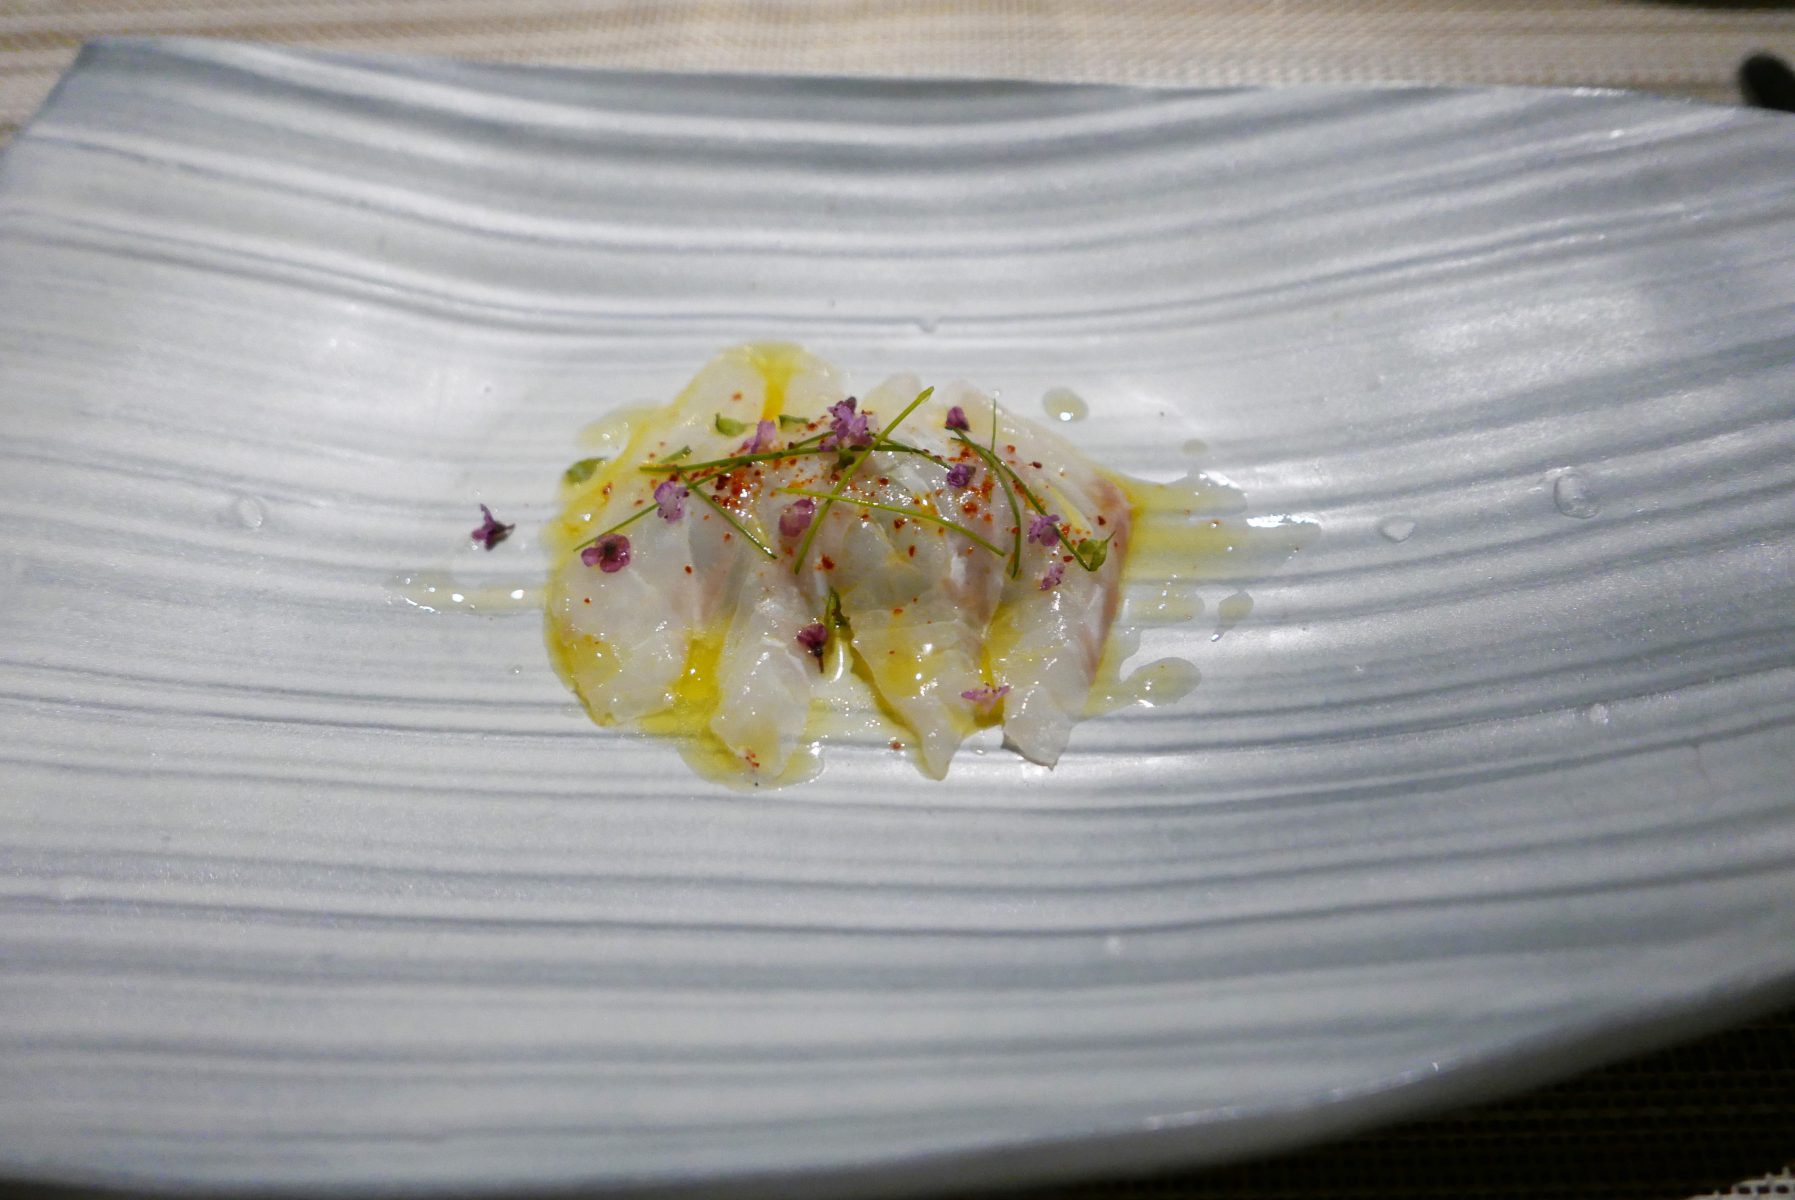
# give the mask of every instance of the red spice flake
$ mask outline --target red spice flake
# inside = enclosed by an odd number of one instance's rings
[[[1016,454],[1016,447],[1012,444],[1006,444],[1005,451],[1010,454]]]
[[[835,566],[834,562],[827,554],[820,556],[820,564],[823,570],[833,570]]]
[[[1099,526],[1103,526],[1107,524],[1107,518],[1100,514],[1096,518],[1096,522]]]
[[[1041,469],[1043,465],[1040,461],[1031,461],[1029,465],[1036,469]]]
[[[901,517],[894,519],[893,525],[894,529],[901,529],[906,523],[906,519]]]
[[[684,572],[689,575],[693,573],[693,567],[689,564],[684,567]]]
[[[877,483],[882,486],[889,486],[889,479],[886,477],[877,477]]]
[[[961,505],[961,510],[964,514],[971,515],[977,513],[977,506],[975,502],[968,500]]]
[[[740,401],[743,397],[743,393],[739,392],[733,393],[731,399],[735,401]]]
[[[726,532],[723,536],[723,540],[726,542],[733,540],[733,534]]]
[[[890,749],[894,751],[900,751],[904,749],[904,746],[902,742],[896,739],[892,739],[889,744]]]
[[[584,599],[583,603],[590,606],[591,602],[590,596]]]
[[[908,555],[913,558],[916,552],[916,546],[913,544],[908,547]]]
[[[891,610],[893,616],[901,616],[905,609],[901,606],[896,606]]]

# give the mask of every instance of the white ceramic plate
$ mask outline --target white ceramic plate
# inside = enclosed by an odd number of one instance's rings
[[[1515,1086],[1787,995],[1795,956],[1795,121],[1621,95],[1502,91],[1149,92],[1073,87],[612,75],[342,59],[214,44],[114,42],[91,49],[0,163],[0,781],[0,1162],[13,1176],[200,1187],[611,1187],[649,1183],[917,1185],[1213,1160]],[[1314,513],[1323,536],[1253,593],[1253,616],[1215,641],[1213,617],[1150,643],[1202,668],[1190,700],[1087,723],[1051,775],[991,748],[933,785],[879,747],[847,747],[813,785],[747,797],[696,781],[667,746],[598,731],[571,711],[529,616],[430,615],[394,597],[392,580],[420,569],[497,587],[541,569],[534,536],[583,425],[618,404],[665,397],[721,345],[765,335],[801,340],[868,382],[893,369],[977,380],[1026,412],[1054,384],[1086,396],[1095,457],[1157,479],[1188,470],[1187,439],[1264,514]],[[466,543],[482,498],[521,530],[492,556]]]

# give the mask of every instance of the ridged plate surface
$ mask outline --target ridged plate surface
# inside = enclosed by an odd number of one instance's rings
[[[13,1176],[191,1186],[502,1187],[814,1179],[907,1185],[1222,1158],[1529,1081],[1785,995],[1795,963],[1795,121],[1611,94],[1441,90],[1222,92],[592,74],[342,59],[215,44],[111,42],[90,49],[0,168],[0,1166]],[[1252,616],[1213,640],[1221,580],[1197,623],[1151,634],[1143,656],[1186,655],[1204,676],[1189,700],[1087,723],[1052,774],[981,742],[937,785],[880,745],[839,748],[816,783],[748,796],[696,780],[668,747],[592,728],[549,671],[533,616],[424,613],[396,594],[397,577],[437,571],[474,586],[529,586],[542,567],[536,536],[583,425],[618,405],[666,398],[715,349],[760,336],[800,340],[868,384],[898,368],[995,387],[1023,413],[1061,384],[1092,405],[1077,435],[1100,461],[1163,480],[1201,464],[1244,488],[1253,515],[1311,514],[1322,535],[1250,592]],[[521,529],[491,556],[467,545],[482,498]]]

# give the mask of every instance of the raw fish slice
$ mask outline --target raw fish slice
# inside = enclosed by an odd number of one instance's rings
[[[686,670],[696,634],[719,619],[736,588],[743,566],[728,525],[698,498],[687,497],[682,518],[669,523],[655,511],[622,529],[633,547],[628,568],[609,574],[573,555],[562,563],[550,585],[549,613],[577,636],[568,640],[565,666],[593,718],[605,723],[628,722],[671,706],[677,682]],[[655,487],[667,477],[638,471],[638,467],[689,447],[683,461],[705,461],[734,453],[742,439],[716,429],[717,414],[737,410],[758,421],[766,384],[744,350],[726,352],[705,366],[679,396],[671,416],[639,425],[622,455],[593,477],[588,489],[595,507],[584,513],[574,536],[582,540],[614,525],[653,500]]]
[[[799,643],[798,632],[815,621],[811,601],[805,596],[788,567],[757,555],[737,587],[734,612],[715,671],[717,687],[716,709],[709,728],[728,749],[752,769],[777,776],[797,750],[809,715],[811,696],[821,676],[818,659]]]
[[[819,570],[807,571],[811,587],[833,586],[852,631],[852,645],[881,700],[914,734],[923,771],[935,778],[943,777],[959,744],[975,727],[974,710],[961,694],[984,685],[982,662],[987,628],[1003,589],[1003,559],[938,525],[854,505],[848,498],[832,509],[815,551]],[[854,476],[861,496],[897,507],[915,507],[925,499],[959,518],[952,506],[959,493],[944,484],[945,468],[921,456],[880,450]],[[943,455],[954,452],[942,428],[948,405],[932,401],[917,410],[896,433],[901,442]],[[895,417],[920,389],[914,377],[900,376],[868,394],[863,406],[883,422]]]
[[[1121,572],[1132,525],[1127,497],[1117,486],[1094,469],[1073,465],[1084,462],[1050,434],[1012,426],[999,434],[1017,446],[1020,476],[1050,511],[1060,516],[1071,540],[1112,538],[1104,564],[1093,573],[1072,560],[1063,546],[1025,543],[1020,576],[1005,588],[1001,618],[993,626],[990,647],[993,675],[1010,689],[1003,701],[1003,726],[1007,742],[1030,760],[1052,767],[1064,749],[1074,725],[1083,717],[1107,637],[1119,607]],[[1059,580],[1054,586],[1042,588],[1051,571]],[[1062,464],[1034,470],[1029,463]]]

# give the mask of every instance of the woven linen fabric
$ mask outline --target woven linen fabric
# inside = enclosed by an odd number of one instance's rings
[[[658,69],[972,77],[1201,85],[1414,82],[1633,87],[1714,100],[1733,100],[1735,67],[1754,50],[1795,53],[1795,11],[1782,6],[1592,0],[1504,3],[1499,0],[1353,0],[1270,3],[1251,0],[460,0],[34,0],[0,3],[0,138],[15,130],[33,111],[84,40],[104,34],[197,35],[350,50],[443,55],[476,59]]]

